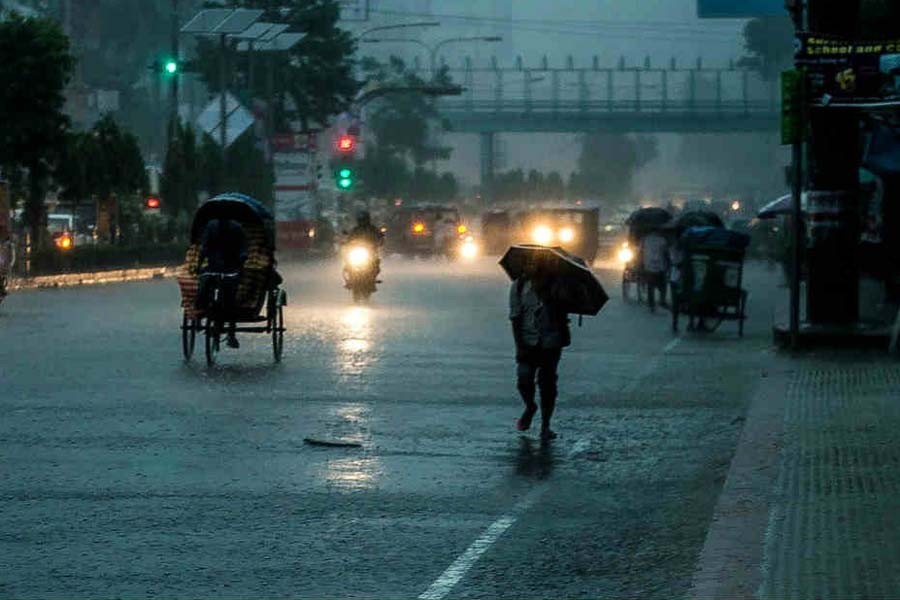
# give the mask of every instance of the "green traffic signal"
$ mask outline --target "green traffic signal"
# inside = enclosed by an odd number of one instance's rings
[[[170,60],[165,62],[164,67],[165,72],[171,75],[177,74],[179,68],[178,62],[174,60]]]
[[[336,172],[336,183],[338,188],[343,191],[351,190],[354,186],[355,182],[355,178],[353,170],[347,167],[341,167]]]

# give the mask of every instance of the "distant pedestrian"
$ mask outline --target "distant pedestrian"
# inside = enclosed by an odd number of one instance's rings
[[[660,303],[663,307],[667,306],[666,299],[667,277],[669,264],[668,247],[668,239],[660,232],[654,231],[644,237],[641,249],[642,266],[648,293],[648,302],[651,313],[655,311],[656,305],[656,291],[660,293]]]
[[[519,431],[529,430],[537,410],[536,395],[539,388],[542,424],[541,429],[541,439],[548,440],[557,437],[551,428],[551,421],[555,408],[558,392],[558,376],[557,371],[563,349],[572,343],[567,313],[561,307],[565,292],[556,277],[548,271],[538,257],[533,257],[526,266],[523,275],[512,283],[510,294],[510,316],[516,348],[517,376],[517,386],[525,406],[524,412],[516,423]]]

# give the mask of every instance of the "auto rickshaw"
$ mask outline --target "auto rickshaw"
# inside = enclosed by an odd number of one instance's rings
[[[514,243],[522,243],[561,247],[570,253],[580,257],[590,264],[596,259],[599,246],[599,210],[580,208],[551,208],[524,211],[517,214],[513,221]]]

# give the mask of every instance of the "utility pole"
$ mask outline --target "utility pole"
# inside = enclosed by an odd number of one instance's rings
[[[220,34],[220,71],[219,75],[221,96],[220,97],[220,141],[224,166],[227,153],[227,100],[226,98],[228,87],[227,36],[224,34]]]
[[[179,0],[172,0],[171,29],[171,59],[180,65],[180,37]],[[179,116],[179,82],[181,75],[180,68],[176,73],[172,74],[171,81],[171,118],[172,124],[176,122]]]
[[[807,305],[807,318],[812,325],[851,325],[857,322],[859,314],[859,268],[857,254],[859,235],[858,198],[859,194],[860,118],[858,112],[814,107],[809,110],[810,137],[809,158],[809,226]],[[852,39],[859,36],[860,10],[861,0],[808,0],[808,28],[812,33]]]

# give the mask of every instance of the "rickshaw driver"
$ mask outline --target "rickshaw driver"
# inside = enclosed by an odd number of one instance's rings
[[[248,257],[248,246],[243,227],[237,221],[221,218],[216,218],[209,221],[206,225],[200,239],[200,256],[201,274],[198,298],[202,303],[208,302],[208,292],[206,279],[201,276],[205,273],[216,273],[239,276]],[[227,310],[232,310],[237,294],[238,278],[222,281],[223,303]],[[227,345],[231,348],[240,348],[235,332],[236,324],[232,322],[227,335]],[[202,266],[206,260],[206,267]]]

